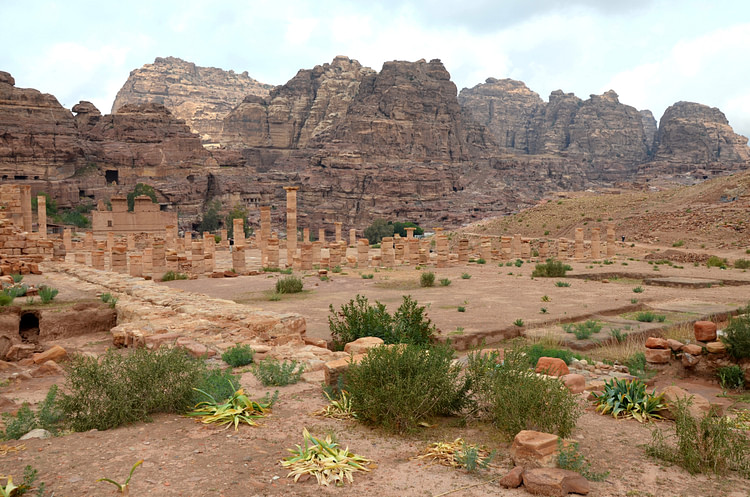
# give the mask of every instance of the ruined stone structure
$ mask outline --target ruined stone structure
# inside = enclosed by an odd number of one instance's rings
[[[140,196],[135,199],[133,212],[127,212],[127,199],[123,197],[115,197],[111,199],[112,210],[92,210],[92,228],[95,235],[104,237],[109,231],[118,234],[148,233],[163,234],[167,225],[177,225],[177,212],[160,212],[159,205],[154,203],[148,196]]]

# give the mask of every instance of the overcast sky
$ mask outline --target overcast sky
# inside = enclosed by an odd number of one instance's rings
[[[132,70],[163,56],[176,56],[200,65],[246,72],[263,83],[283,84],[300,69],[331,61],[335,55],[345,55],[377,70],[388,60],[442,59],[458,88],[471,87],[490,77],[520,79],[545,100],[557,88],[584,98],[614,88],[623,103],[653,111],[657,121],[668,106],[679,100],[693,101],[721,108],[737,132],[750,135],[750,3],[746,0],[425,0],[308,0],[238,1],[172,0],[82,1],[0,0],[0,69],[12,73],[18,87],[32,87],[55,95],[68,109],[80,100],[90,100],[104,112],[109,112],[116,93]]]

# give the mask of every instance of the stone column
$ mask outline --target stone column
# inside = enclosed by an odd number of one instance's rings
[[[437,268],[444,268],[448,266],[449,253],[448,240],[447,236],[441,233],[436,235],[437,264]]]
[[[143,256],[140,254],[129,254],[129,272],[130,276],[137,277],[143,277]]]
[[[331,242],[329,249],[329,264],[331,268],[334,268],[341,265],[341,248],[343,244],[339,242]]]
[[[177,249],[176,245],[176,241],[178,237],[177,227],[173,225],[167,225],[165,228],[165,250],[172,250],[176,251]]]
[[[540,240],[539,243],[539,258],[544,261],[548,258],[548,241],[546,240]]]
[[[335,241],[338,242],[342,241],[342,222],[334,222],[335,232]]]
[[[204,259],[204,242],[198,239],[191,242],[191,270],[194,275],[200,276],[205,274]]]
[[[266,267],[275,268],[279,268],[279,240],[276,233],[272,233],[268,240],[266,242],[266,249],[268,258]]]
[[[360,268],[364,268],[368,267],[369,261],[369,242],[367,238],[362,238],[358,240],[357,251],[358,265]]]
[[[353,228],[349,230],[349,246],[352,247],[356,247],[357,242],[356,233],[356,229]]]
[[[91,252],[91,265],[94,269],[103,270],[105,269],[105,251],[99,248],[98,248]]]
[[[509,260],[512,255],[512,237],[508,236],[501,236],[501,258],[504,260]]]
[[[308,241],[304,241],[301,245],[300,258],[300,265],[302,270],[307,271],[312,270],[313,266],[312,247],[312,243]]]
[[[591,258],[594,260],[599,260],[601,252],[600,237],[600,228],[592,228],[591,239]]]
[[[321,252],[323,243],[320,241],[312,242],[312,255],[313,265],[319,265],[321,260]]]
[[[230,245],[229,243],[228,236],[228,230],[226,229],[221,229],[220,232],[220,238],[221,238],[219,246],[223,249],[228,249]]]
[[[575,235],[574,258],[579,260],[584,258],[584,228],[575,228]]]
[[[430,242],[425,240],[421,240],[420,243],[418,265],[427,265],[430,261]]]
[[[287,266],[292,267],[297,247],[297,192],[300,187],[289,187],[284,187],[284,189],[287,193],[287,205],[286,209],[287,231],[287,240],[286,244],[287,254]]]
[[[235,243],[232,249],[232,267],[235,273],[239,274],[243,274],[246,270],[246,264],[245,245],[238,245]]]
[[[149,246],[145,247],[143,251],[143,273],[144,277],[149,276],[153,278],[154,274],[153,267],[153,245],[149,243]]]
[[[28,185],[20,185],[21,201],[21,208],[23,223],[23,230],[29,233],[33,232],[32,231],[32,227],[33,223],[31,203],[31,187]]]
[[[234,218],[233,221],[233,235],[234,245],[240,245],[245,246],[246,244],[244,232],[244,220],[240,218]]]
[[[607,238],[607,245],[606,250],[607,254],[607,258],[615,257],[616,253],[615,238],[615,225],[611,223],[606,226],[607,234],[606,233]]]
[[[522,238],[521,241],[521,258],[525,260],[529,260],[531,257],[531,239],[526,238]]]
[[[404,244],[399,234],[395,234],[394,237],[394,258],[396,264],[401,264],[404,259]]]
[[[165,244],[164,240],[158,238],[154,240],[152,248],[152,277],[156,278],[162,276],[166,271],[166,259]]]
[[[268,256],[267,245],[271,235],[271,206],[260,206],[260,238],[261,260],[261,265],[265,267],[268,265]]]
[[[521,234],[514,234],[512,241],[512,257],[516,259],[521,258],[521,250],[522,238]]]
[[[75,263],[83,265],[87,265],[87,260],[86,253],[84,252],[76,252],[74,257]]]
[[[458,262],[461,264],[467,264],[469,257],[469,240],[466,238],[462,238],[459,240],[458,253]]]
[[[411,239],[414,238],[414,233],[416,228],[412,227],[409,227],[405,228],[406,233],[406,237],[407,239]]]
[[[325,228],[319,228],[318,233],[318,240],[324,247],[326,243],[326,235]]]
[[[383,266],[388,267],[393,267],[395,264],[395,256],[392,237],[383,237],[381,241],[381,257]]]
[[[486,236],[481,237],[480,250],[480,257],[488,263],[492,260],[492,247],[490,238]]]
[[[117,244],[112,248],[111,259],[111,271],[119,273],[127,273],[127,246],[123,244]]]
[[[204,245],[204,271],[207,273],[213,273],[215,268],[215,239],[213,235],[209,232],[205,232],[203,241]]]
[[[47,225],[46,202],[46,196],[42,195],[37,196],[38,204],[37,212],[38,222],[38,230],[40,239],[47,239]]]
[[[566,260],[568,257],[568,240],[561,237],[558,241],[558,259],[562,260]]]
[[[135,236],[133,233],[129,233],[126,235],[126,239],[127,247],[128,251],[134,251],[136,247],[135,242]]]
[[[310,230],[308,227],[304,227],[306,228],[303,228],[303,242],[310,242]]]
[[[67,228],[66,227],[63,231],[63,244],[65,248],[66,252],[70,252],[72,249],[72,234],[71,229]]]

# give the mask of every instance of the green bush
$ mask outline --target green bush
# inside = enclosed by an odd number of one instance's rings
[[[734,267],[738,269],[750,269],[750,260],[740,258],[734,261]]]
[[[289,293],[297,293],[301,292],[303,288],[303,284],[302,280],[298,277],[293,276],[289,276],[280,279],[276,281],[276,293],[282,294]]]
[[[8,413],[2,413],[2,417],[5,425],[5,431],[2,437],[8,440],[16,440],[30,431],[38,427],[38,423],[35,414],[27,403],[23,403],[14,416]]]
[[[532,273],[532,277],[565,277],[566,272],[572,269],[572,267],[559,261],[552,259],[548,259],[544,264],[536,264],[535,268]]]
[[[167,281],[182,280],[186,280],[190,278],[186,273],[181,273],[170,270],[165,273],[162,277],[161,280],[166,282]]]
[[[361,275],[362,279],[372,279],[374,278],[374,274],[370,273],[368,274],[363,274]]]
[[[724,269],[725,269],[727,264],[727,260],[726,259],[715,256],[711,255],[713,256],[710,256],[706,263],[706,266],[710,268],[711,267],[718,267]]]
[[[52,301],[59,292],[58,290],[44,285],[39,287],[38,292],[40,298],[43,304],[46,304]]]
[[[646,390],[646,386],[642,381],[635,379],[630,381],[614,378],[610,381],[605,381],[604,390],[599,394],[593,393],[597,413],[610,414],[616,418],[621,417],[625,418],[632,417],[640,422],[644,422],[654,418],[660,419],[659,411],[666,407],[663,397],[653,392],[649,394]]]
[[[603,325],[595,320],[588,320],[582,323],[574,323],[563,325],[563,328],[566,333],[573,333],[577,339],[582,340],[587,339],[593,335],[601,331]]]
[[[637,286],[632,289],[632,291],[635,293],[642,293],[644,290],[642,286]]]
[[[464,279],[469,279],[471,278],[471,274],[467,273],[462,273],[461,278]]]
[[[223,370],[218,368],[211,368],[206,371],[193,390],[193,396],[191,402],[191,406],[211,399],[206,396],[206,393],[212,398],[220,402],[231,397],[241,387],[237,376],[233,375],[230,369]]]
[[[731,317],[728,324],[725,329],[721,340],[726,346],[728,353],[733,357],[737,359],[750,358],[750,313],[742,315],[735,317]]]
[[[535,430],[552,433],[565,437],[571,434],[581,413],[581,409],[575,397],[565,386],[559,378],[540,376],[530,369],[528,359],[522,349],[505,350],[503,365],[498,364],[496,360],[479,354],[470,354],[467,369],[467,375],[470,381],[477,412],[491,419],[497,428],[509,438],[524,430]]]
[[[408,344],[394,347],[378,347],[370,349],[360,363],[350,366],[345,376],[345,383],[351,396],[352,407],[361,421],[381,425],[390,431],[406,432],[415,430],[420,422],[435,415],[443,415],[458,412],[465,404],[468,384],[460,379],[461,365],[453,363],[454,352],[449,346],[441,345],[428,348]]]
[[[717,375],[720,385],[725,389],[742,389],[744,385],[744,373],[741,367],[735,364],[735,365],[720,367],[717,371]]]
[[[253,369],[252,374],[259,380],[263,386],[283,386],[296,383],[299,381],[304,371],[304,364],[299,364],[295,361],[280,361],[268,358],[257,363]]]
[[[675,443],[668,442],[664,432],[656,427],[652,432],[652,440],[645,450],[648,455],[680,466],[692,474],[702,473],[726,474],[730,471],[736,471],[746,478],[750,478],[750,440],[744,431],[736,429],[728,418],[719,415],[713,410],[700,419],[693,417],[689,410],[692,398],[680,398],[675,405]]]
[[[519,268],[523,265],[524,261],[521,259],[516,259],[513,264],[517,267]]]
[[[554,283],[556,287],[570,287],[572,283],[568,282],[558,281]]]
[[[466,307],[464,306],[458,306],[457,309],[458,312],[464,312],[466,311]]]
[[[5,431],[2,438],[9,439],[18,439],[33,429],[42,428],[50,432],[54,435],[58,435],[64,416],[59,407],[57,396],[58,390],[57,385],[52,385],[44,399],[39,405],[36,413],[29,407],[28,403],[24,403],[15,415],[4,413],[1,415],[5,425]]]
[[[570,350],[551,347],[538,343],[524,348],[523,351],[528,359],[528,365],[531,367],[535,367],[540,357],[550,357],[562,359],[568,366],[574,358],[583,358],[579,354],[575,354]]]
[[[646,370],[646,366],[647,362],[645,357],[645,353],[641,352],[636,352],[628,358],[625,362],[625,364],[628,368],[629,373],[632,375],[641,377],[645,376]]]
[[[479,258],[474,261],[478,264],[486,264],[486,260],[483,258]]]
[[[14,299],[15,298],[4,291],[3,291],[1,292],[0,293],[0,306],[6,306],[11,305]]]
[[[448,286],[451,284],[451,280],[447,278],[441,278],[439,281],[441,286]]]
[[[635,319],[640,322],[652,322],[654,321],[663,322],[667,319],[665,315],[658,315],[651,311],[642,311],[635,314]]]
[[[222,355],[222,360],[233,367],[237,367],[246,365],[252,363],[255,352],[249,345],[243,344],[238,344],[226,350]]]
[[[23,279],[23,275],[16,273],[12,274],[11,275],[12,279],[14,283],[15,284],[16,284],[20,283]]]
[[[557,467],[568,470],[574,471],[580,474],[589,481],[604,481],[610,472],[595,472],[591,470],[590,464],[578,450],[578,443],[572,441],[563,443],[562,439],[558,439]]]
[[[523,327],[525,323],[524,323],[523,319],[519,318],[518,318],[512,323],[516,326],[519,327]]]
[[[379,337],[389,344],[398,343],[428,344],[435,332],[435,327],[425,313],[425,307],[420,305],[408,295],[403,297],[402,303],[393,316],[388,313],[384,304],[376,301],[374,305],[370,305],[367,298],[363,295],[358,295],[347,304],[342,305],[340,311],[336,313],[332,305],[329,305],[330,314],[328,320],[332,338],[332,349],[337,350],[343,350],[345,344],[362,337],[371,336]]]
[[[104,430],[148,419],[150,414],[157,412],[182,412],[191,406],[194,390],[206,374],[205,363],[192,358],[181,348],[153,350],[136,349],[128,355],[122,355],[111,349],[99,359],[75,354],[66,364],[66,388],[60,400],[60,408],[75,431],[86,431],[92,429]]]
[[[423,272],[420,276],[420,286],[423,287],[432,287],[434,286],[435,278],[435,274],[432,272]]]
[[[289,267],[290,268],[281,269],[278,271],[282,274],[288,275],[293,274],[293,268]],[[332,271],[335,272],[337,271]]]

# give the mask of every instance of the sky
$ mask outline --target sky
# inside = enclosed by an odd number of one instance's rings
[[[389,60],[441,59],[459,90],[484,82],[488,77],[519,79],[546,101],[552,91],[560,89],[585,99],[613,88],[623,103],[654,112],[657,122],[668,106],[682,99],[721,108],[736,131],[750,137],[750,3],[746,0],[357,0],[247,0],[154,0],[102,1],[0,0],[0,70],[12,73],[18,86],[53,94],[68,109],[81,100],[92,101],[104,114],[110,111],[115,95],[132,70],[154,61],[156,57],[174,56],[205,66],[244,72],[263,83],[284,84],[299,70],[328,62],[342,54],[378,71]]]

